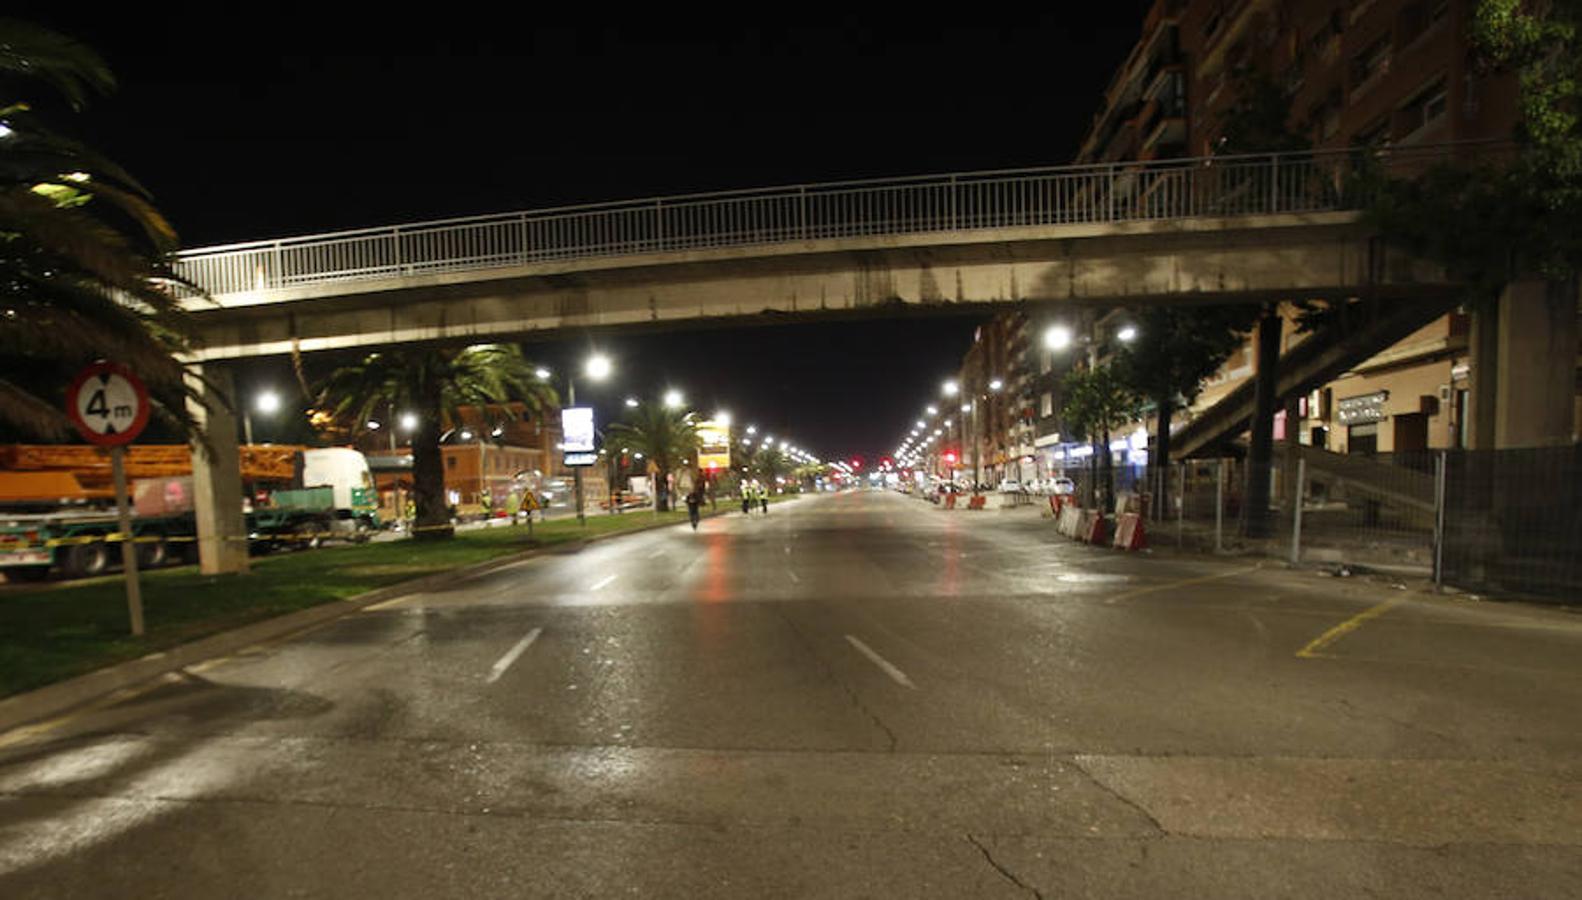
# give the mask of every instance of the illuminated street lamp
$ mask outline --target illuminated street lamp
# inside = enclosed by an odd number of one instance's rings
[[[680,391],[675,389],[670,389],[663,395],[663,405],[667,408],[677,408],[683,405],[684,401],[684,397]]]
[[[628,408],[635,408],[639,405],[639,401],[634,397],[627,397],[624,402]]]
[[[1128,324],[1120,329],[1117,334],[1117,338],[1123,342],[1128,343],[1134,340],[1138,333],[1137,329],[1134,325]]]
[[[279,394],[272,390],[265,390],[256,397],[253,406],[249,408],[244,407],[244,434],[245,444],[253,444],[253,434],[251,413],[254,409],[261,414],[268,416],[272,416],[280,410],[282,403]]]
[[[1003,380],[996,378],[989,382],[989,390],[996,392],[1000,391],[1003,387]]]
[[[933,416],[938,414],[938,408],[932,405],[926,406],[926,412],[929,416]]]
[[[611,374],[613,366],[609,357],[601,353],[596,353],[589,357],[585,364],[585,375],[595,381],[602,381]]]
[[[960,388],[958,382],[954,380],[948,380],[942,384],[942,392],[945,397],[953,397],[958,395]]]
[[[1068,326],[1057,324],[1049,327],[1044,333],[1043,338],[1045,346],[1050,350],[1059,351],[1069,348],[1073,341],[1073,333]]]

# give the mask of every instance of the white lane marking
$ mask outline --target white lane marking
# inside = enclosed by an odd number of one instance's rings
[[[532,630],[493,665],[490,673],[486,679],[486,683],[492,683],[498,680],[504,673],[528,648],[542,632],[542,627],[537,627]]]
[[[659,548],[648,554],[647,553],[647,558],[653,559],[665,555],[667,551],[663,548]]]
[[[612,574],[600,580],[592,585],[589,590],[592,591],[598,591],[618,578],[618,574]]]
[[[854,647],[882,670],[893,680],[905,687],[916,690],[916,686],[910,680],[905,673],[882,657],[860,640],[847,633],[846,638]]]
[[[786,573],[790,580],[794,583],[800,583],[800,578],[793,572],[788,570]]]

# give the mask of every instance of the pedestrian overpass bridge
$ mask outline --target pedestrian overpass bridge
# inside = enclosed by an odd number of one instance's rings
[[[1351,296],[1443,296],[1450,287],[1439,269],[1382,247],[1358,212],[1366,199],[1353,185],[1354,151],[1116,163],[809,185],[661,198],[445,220],[190,250],[176,258],[177,271],[208,294],[188,299],[196,331],[194,362],[420,342],[468,342],[549,337],[570,330],[839,314],[885,314],[906,309],[970,304],[1224,302]],[[1386,162],[1417,164],[1437,148],[1421,148]]]

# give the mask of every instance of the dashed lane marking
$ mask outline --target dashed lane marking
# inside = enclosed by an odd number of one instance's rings
[[[493,683],[499,679],[522,654],[526,651],[542,632],[542,627],[535,627],[492,666],[490,673],[486,679],[486,683]]]
[[[906,688],[916,690],[916,686],[903,671],[889,662],[853,635],[848,634],[844,637],[856,649],[871,661],[893,680]]]

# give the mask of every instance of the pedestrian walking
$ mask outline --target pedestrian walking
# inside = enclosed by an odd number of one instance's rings
[[[702,490],[698,480],[690,466],[683,466],[676,474],[676,484],[677,492],[681,494],[687,506],[690,521],[693,529],[697,530],[700,514],[700,507],[702,500]]]
[[[769,493],[767,485],[764,485],[759,488],[759,499],[762,511],[766,516],[768,511],[768,503]]]
[[[750,481],[743,481],[738,484],[738,490],[740,494],[741,506],[741,510],[744,515],[750,515],[752,500],[752,489]]]

